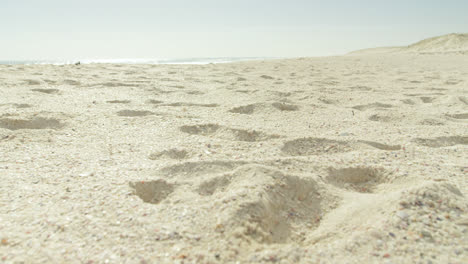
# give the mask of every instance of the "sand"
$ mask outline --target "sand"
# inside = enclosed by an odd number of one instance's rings
[[[347,55],[367,55],[372,54],[393,53],[420,54],[443,54],[445,55],[450,53],[455,54],[468,55],[468,34],[451,33],[451,34],[444,35],[425,39],[407,46],[385,47],[372,48],[354,51]]]
[[[468,263],[468,55],[375,54],[334,57],[260,61],[202,65],[29,65],[0,66],[0,258],[2,263]]]

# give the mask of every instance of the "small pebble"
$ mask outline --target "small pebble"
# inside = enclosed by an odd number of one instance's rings
[[[396,214],[397,216],[403,220],[406,220],[409,216],[409,214],[404,211],[398,211]]]
[[[433,241],[433,238],[431,233],[427,231],[423,230],[422,232],[421,230],[421,236],[431,241]]]

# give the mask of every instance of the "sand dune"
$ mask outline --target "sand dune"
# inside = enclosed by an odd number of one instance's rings
[[[374,48],[355,51],[350,53],[350,55],[378,54],[381,53],[419,53],[423,54],[446,53],[451,53],[468,54],[468,34],[457,34],[454,33],[445,35],[426,39],[413,44],[408,46],[400,47],[390,47]]]
[[[206,65],[116,65],[112,64],[0,66],[0,240],[0,263],[26,263],[465,263],[468,258],[468,183],[466,179],[468,171],[468,62],[463,55],[408,55],[400,52],[389,54],[261,61]],[[421,42],[404,49],[413,51],[450,51],[463,48],[462,36],[452,35]]]
[[[411,45],[405,48],[404,51],[410,52],[431,53],[436,53],[459,52],[468,52],[468,34],[449,34],[443,36],[426,39]]]

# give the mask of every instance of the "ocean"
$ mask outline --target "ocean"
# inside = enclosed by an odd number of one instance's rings
[[[42,64],[61,65],[74,64],[78,62],[82,64],[95,64],[99,63],[122,64],[201,64],[220,63],[224,63],[244,61],[257,60],[271,59],[273,58],[261,57],[220,57],[218,58],[189,58],[167,59],[87,59],[65,60],[0,60],[0,64],[7,65],[23,65]]]

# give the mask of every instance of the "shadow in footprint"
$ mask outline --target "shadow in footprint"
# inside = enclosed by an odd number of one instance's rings
[[[137,84],[128,83],[116,82],[105,82],[107,83],[103,83],[97,84],[105,87],[136,87],[139,85]]]
[[[230,110],[228,111],[232,113],[245,114],[253,114],[256,107],[254,104],[250,104],[252,105],[248,105],[236,107]]]
[[[160,104],[160,106],[164,106],[179,107],[185,106],[188,107],[192,106],[199,107],[209,107],[207,108],[217,107],[220,105],[216,104],[204,104],[190,103],[180,102],[176,102],[174,103],[164,104]]]
[[[333,140],[322,138],[302,138],[289,141],[285,142],[281,150],[285,154],[295,156],[317,155],[324,154],[330,154],[346,152],[353,150],[351,146],[348,142],[343,141]]]
[[[415,102],[410,99],[402,99],[404,100],[400,100],[404,103],[410,105],[415,105]]]
[[[272,103],[272,106],[277,109],[281,111],[295,111],[299,110],[299,107],[296,105],[284,103],[278,102],[274,102],[276,103]]]
[[[424,138],[417,138],[412,141],[416,143],[423,146],[434,148],[446,147],[458,145],[468,145],[468,136],[450,136],[448,137]]]
[[[0,119],[0,127],[11,130],[28,129],[59,129],[65,126],[59,120],[52,118],[36,117],[28,120],[18,119],[10,119],[8,118]]]
[[[129,185],[133,190],[133,194],[141,198],[144,202],[148,203],[157,204],[159,203],[169,196],[174,190],[174,185],[170,184],[165,181],[160,179],[161,180],[148,181],[144,181],[130,182]]]
[[[60,92],[58,89],[32,89],[32,91],[44,93],[49,94],[56,94]]]
[[[365,167],[352,167],[350,168],[345,168],[341,169],[329,168],[328,173],[327,181],[336,186],[347,190],[359,192],[364,193],[371,193],[377,185],[385,181],[385,175],[384,170],[379,168]]]
[[[211,135],[218,131],[221,127],[221,126],[214,124],[206,124],[202,125],[198,125],[186,126],[179,127],[180,131],[188,134],[197,135],[201,135],[206,136]]]
[[[166,150],[159,152],[150,154],[149,157],[149,159],[154,160],[165,158],[175,159],[180,160],[189,158],[189,152],[185,151],[187,150],[172,149],[168,149],[170,150]]]
[[[19,108],[30,108],[33,106],[29,104],[13,104],[14,107]]]
[[[382,108],[391,108],[394,106],[390,104],[376,103],[371,103],[373,104],[362,105],[358,105],[351,108],[356,109],[362,111],[369,109]]]
[[[260,77],[264,79],[266,79],[270,80],[275,79],[273,77],[266,75],[261,75]]]
[[[138,117],[152,115],[156,114],[150,111],[146,111],[130,110],[122,110],[118,112],[117,111],[117,115],[125,117]]]
[[[127,104],[131,102],[130,100],[110,100],[112,101],[107,101],[107,103],[118,104]]]
[[[373,114],[375,115],[371,115],[368,119],[371,121],[380,122],[391,122],[393,118],[390,116],[378,114]]]
[[[196,191],[201,195],[204,196],[208,196],[212,195],[217,191],[224,191],[225,187],[229,185],[231,181],[230,177],[223,175],[224,176],[215,177],[211,179],[207,180],[206,180],[200,184]]]
[[[420,125],[437,126],[445,125],[445,123],[443,121],[435,119],[425,119],[419,122]]]
[[[41,83],[42,82],[35,80],[27,79],[23,81],[28,85],[40,85]]]
[[[216,124],[202,124],[204,125],[199,125],[183,126],[179,128],[181,132],[193,135],[197,135],[217,137],[217,138],[235,141],[254,142],[263,141],[275,138],[279,138],[279,135],[269,135],[258,131],[252,130],[234,129],[226,127],[221,126]]]
[[[468,119],[468,113],[463,113],[461,114],[456,114],[448,115],[451,117],[457,119]]]
[[[433,97],[420,97],[420,99],[421,99],[423,103],[431,103],[435,100],[434,99]]]
[[[77,86],[81,85],[81,82],[80,82],[76,80],[67,79],[63,81],[64,83],[68,85]]]

